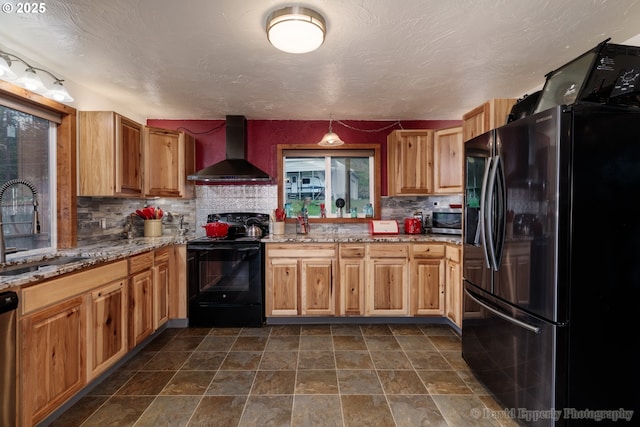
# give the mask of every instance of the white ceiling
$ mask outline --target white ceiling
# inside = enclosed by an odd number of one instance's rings
[[[544,84],[544,75],[610,37],[615,44],[633,41],[640,30],[640,1],[634,0],[310,0],[306,2],[285,2],[278,0],[46,0],[44,14],[3,13],[0,17],[0,47],[26,56],[73,84],[81,85],[148,118],[199,119],[220,119],[229,114],[241,114],[250,119],[326,120],[331,116],[338,120],[460,119],[463,113],[493,97],[520,97]],[[267,16],[275,9],[296,4],[316,9],[327,21],[327,40],[316,52],[299,55],[281,53],[268,43],[264,29]]]

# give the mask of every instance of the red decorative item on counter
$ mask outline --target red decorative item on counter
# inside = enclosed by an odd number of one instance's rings
[[[211,222],[201,227],[205,228],[207,237],[214,237],[219,238],[227,236],[229,228],[229,224],[224,222]]]
[[[419,218],[406,218],[404,221],[404,225],[405,233],[408,234],[421,234],[422,232],[422,224]]]

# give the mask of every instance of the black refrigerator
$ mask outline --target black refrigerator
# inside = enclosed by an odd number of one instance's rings
[[[561,105],[510,123],[465,143],[465,199],[463,247],[464,311],[462,330],[462,355],[476,376],[491,391],[507,414],[527,426],[563,426],[608,425],[615,419],[617,425],[640,425],[640,356],[634,344],[640,335],[640,214],[640,111],[582,105],[568,106]]]

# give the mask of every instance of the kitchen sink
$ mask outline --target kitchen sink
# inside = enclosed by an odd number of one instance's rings
[[[89,258],[84,257],[64,256],[58,256],[47,259],[17,264],[0,267],[0,276],[12,276],[44,270],[84,260]]]

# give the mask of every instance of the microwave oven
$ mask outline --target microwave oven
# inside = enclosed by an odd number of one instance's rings
[[[434,233],[462,235],[462,208],[437,208],[432,211],[432,227],[431,232]]]

